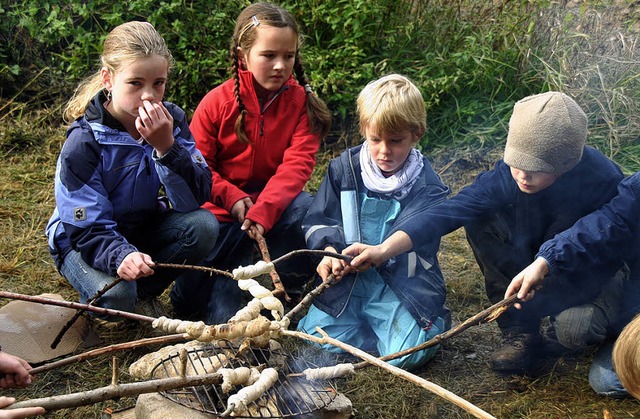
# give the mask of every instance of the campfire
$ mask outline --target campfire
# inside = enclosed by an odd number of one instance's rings
[[[247,377],[252,373],[257,375],[266,370],[276,371],[274,384],[256,399],[248,403],[244,412],[235,414],[236,417],[253,417],[268,418],[293,417],[314,412],[325,407],[335,399],[337,391],[331,382],[326,380],[308,380],[300,374],[306,369],[316,367],[305,360],[288,355],[277,342],[273,341],[267,348],[253,348],[243,349],[227,341],[214,344],[204,344],[186,350],[186,370],[193,375],[219,371],[224,378],[221,384],[202,385],[181,389],[161,391],[161,395],[174,402],[189,408],[216,415],[225,415],[229,413],[229,399],[243,389],[246,382],[233,375],[240,375],[244,372]],[[150,377],[159,378],[179,376],[182,368],[180,351],[174,351],[160,360],[149,372]]]

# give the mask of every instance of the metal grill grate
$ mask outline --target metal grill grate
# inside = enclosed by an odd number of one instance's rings
[[[242,350],[228,343],[219,346],[207,344],[200,348],[188,350],[187,368],[196,373],[213,372],[214,366],[220,365],[224,368],[253,367],[263,366],[275,368],[279,371],[279,377],[275,385],[256,401],[250,403],[244,415],[237,415],[234,417],[267,418],[292,417],[316,411],[324,407],[334,400],[337,394],[333,384],[327,381],[308,381],[303,376],[287,377],[293,373],[298,373],[308,368],[317,367],[306,360],[288,355],[281,349],[257,348],[247,348]],[[220,385],[217,384],[160,392],[163,396],[186,407],[212,414],[219,415],[226,410],[228,397],[238,391],[241,387],[237,387],[227,394],[223,393]],[[151,373],[152,377],[163,376],[175,376],[180,369],[179,355],[175,354],[157,364]]]

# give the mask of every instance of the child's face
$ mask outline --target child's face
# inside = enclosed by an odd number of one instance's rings
[[[292,74],[297,49],[298,35],[289,27],[280,28],[266,25],[260,25],[255,28],[256,32],[256,38],[248,54],[244,54],[242,50],[239,51],[241,61],[246,70],[251,72],[260,89],[270,92],[278,91]]]
[[[543,190],[552,185],[562,174],[556,173],[552,173],[529,171],[525,171],[512,167],[510,167],[511,174],[521,191],[528,194],[534,194]]]
[[[145,100],[154,103],[161,102],[164,96],[168,72],[168,62],[163,56],[153,55],[148,57],[132,60],[112,75],[106,68],[102,68],[102,78],[104,87],[112,93],[112,99],[107,105],[108,111],[126,127],[134,126],[134,122],[138,115],[139,109]]]
[[[365,138],[368,143],[370,154],[373,160],[385,176],[390,176],[397,172],[402,166],[410,152],[414,144],[418,141],[419,137],[412,131],[408,129],[395,132],[390,132],[386,131],[378,132],[374,128],[367,127],[365,130]]]

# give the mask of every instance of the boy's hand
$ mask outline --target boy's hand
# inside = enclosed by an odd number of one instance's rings
[[[513,278],[505,292],[505,299],[516,293],[519,299],[524,302],[529,300],[535,296],[535,289],[541,285],[545,277],[549,272],[549,266],[546,260],[539,256],[533,263],[528,266]],[[517,303],[513,305],[520,310],[521,304]]]
[[[349,268],[348,267],[345,261],[341,259],[335,258],[329,256],[325,256],[318,265],[316,270],[319,275],[323,281],[332,273],[335,277],[336,281],[339,281],[348,271],[348,269],[345,273],[345,267]],[[324,250],[330,252],[337,253],[334,247],[328,247]]]
[[[158,155],[160,157],[167,153],[172,147],[174,142],[173,131],[173,118],[169,112],[161,102],[157,103],[151,103],[145,99],[143,106],[139,107],[139,114],[135,121],[136,128],[141,135],[151,146],[155,148]]]
[[[117,270],[117,275],[123,279],[129,281],[134,281],[140,278],[152,275],[154,271],[152,268],[154,265],[152,258],[148,255],[140,252],[131,252],[123,260]]]

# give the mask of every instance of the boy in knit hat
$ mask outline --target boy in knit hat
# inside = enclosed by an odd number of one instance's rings
[[[581,217],[599,208],[615,194],[616,187],[623,176],[618,166],[598,151],[585,145],[587,133],[587,117],[574,100],[563,93],[549,92],[527,97],[516,103],[510,122],[504,159],[497,162],[494,169],[480,174],[474,182],[443,203],[427,209],[410,225],[404,225],[377,247],[356,243],[342,253],[356,256],[348,269],[364,270],[372,265],[376,266],[400,253],[435,241],[461,227],[465,227],[468,240],[485,278],[486,291],[490,301],[495,303],[501,300],[512,278],[528,265],[543,242],[571,226]],[[541,331],[559,342],[565,349],[576,350],[604,340],[608,320],[615,314],[611,312],[616,302],[601,304],[600,299],[614,300],[620,293],[600,293],[607,283],[617,281],[606,267],[577,272],[579,281],[569,272],[538,291],[539,296],[518,309],[510,308],[497,319],[505,340],[504,345],[492,354],[492,368],[498,372],[519,373],[531,372],[540,356],[547,355]],[[541,322],[548,317],[551,325],[541,329]]]
[[[599,394],[611,397],[624,397],[630,395],[640,399],[640,317],[635,317],[640,311],[640,171],[622,180],[618,186],[617,195],[600,209],[580,219],[569,229],[556,235],[541,246],[534,262],[516,276],[507,289],[505,298],[515,294],[523,301],[529,301],[536,293],[535,289],[541,285],[547,286],[560,274],[574,272],[577,267],[583,270],[596,269],[600,271],[603,266],[610,266],[612,262],[621,267],[625,262],[630,269],[629,279],[624,284],[622,301],[618,303],[618,316],[610,326],[608,339],[599,349],[593,359],[589,374],[589,381],[592,388]]]

